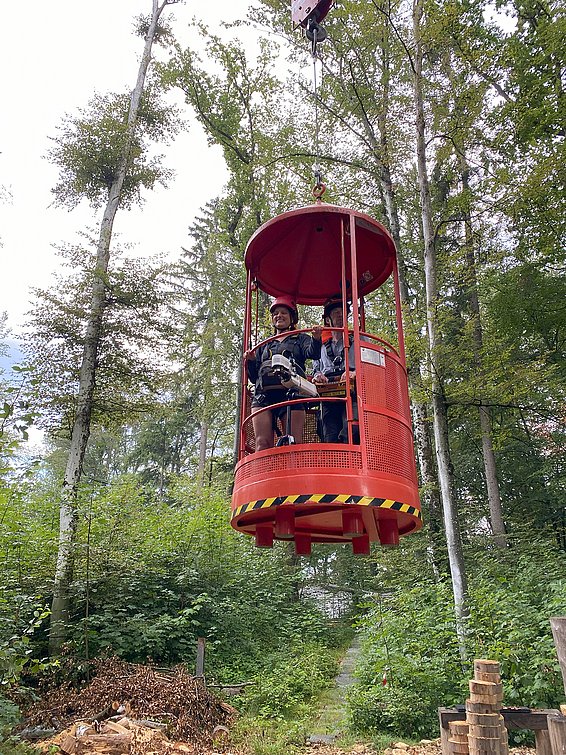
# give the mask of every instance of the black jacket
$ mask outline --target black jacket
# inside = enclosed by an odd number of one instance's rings
[[[248,376],[251,382],[256,383],[256,388],[262,389],[257,385],[262,365],[266,365],[274,354],[281,354],[293,359],[299,371],[305,372],[305,363],[307,359],[319,359],[321,355],[321,342],[314,339],[306,333],[295,333],[291,331],[283,340],[274,340],[258,348],[255,353],[255,360],[248,360]]]

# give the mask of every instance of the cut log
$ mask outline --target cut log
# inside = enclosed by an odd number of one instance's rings
[[[449,721],[449,727],[450,733],[452,737],[457,738],[461,736],[467,736],[468,732],[468,721]]]
[[[98,735],[90,735],[77,739],[77,746],[74,755],[90,755],[92,751],[106,755],[123,755],[130,751],[131,735],[120,735],[116,734],[106,735],[96,734]]]
[[[499,673],[479,672],[475,672],[474,679],[478,681],[483,681],[495,683],[501,683],[501,677]]]
[[[500,674],[500,666],[499,662],[494,660],[480,659],[476,659],[473,664],[474,672],[474,677],[476,677],[476,673],[483,673]]]
[[[500,749],[500,741],[499,737],[494,738],[480,737],[475,737],[469,736],[468,739],[469,750],[470,754],[479,752],[494,753],[499,753]]]
[[[481,681],[473,679],[469,681],[469,688],[471,694],[487,695],[496,697],[503,694],[503,686],[501,682],[496,683],[488,681]]]
[[[57,733],[57,729],[53,728],[46,728],[39,726],[32,727],[27,727],[19,732],[19,738],[29,741],[35,741],[49,738],[53,736]]]
[[[498,710],[502,705],[502,696],[497,696],[495,695],[471,693],[470,696],[470,702],[491,706],[492,710]]]
[[[499,726],[502,720],[502,716],[498,712],[488,713],[475,713],[469,712],[466,718],[467,721],[470,726],[487,726],[491,727],[495,726]]]
[[[136,726],[151,729],[156,731],[163,732],[167,729],[168,725],[167,723],[146,719],[127,719],[129,723],[128,729]]]
[[[466,700],[465,707],[467,712],[474,713],[490,714],[498,712],[501,706],[498,703],[494,698],[488,697],[486,702],[483,697],[482,700],[470,699],[472,698]]]
[[[128,728],[117,722],[107,721],[102,724],[101,731],[102,734],[111,733],[115,733],[123,735],[130,735]]]
[[[474,737],[479,737],[496,738],[500,738],[501,730],[501,726],[498,722],[495,726],[485,726],[481,725],[479,726],[471,724],[469,727],[469,734]]]
[[[552,752],[552,755],[566,755],[566,716],[561,715],[549,715],[547,718],[548,726],[548,730]]]
[[[59,745],[61,752],[67,755],[74,755],[77,751],[77,740],[75,736],[67,734],[64,738]]]
[[[552,755],[552,750],[550,738],[548,729],[541,730],[535,731],[535,741],[536,751],[537,755]]]
[[[449,752],[455,755],[468,755],[469,753],[468,742],[461,741],[450,738],[448,741]]]
[[[509,755],[508,732],[505,726],[502,725],[500,729],[501,755]],[[503,721],[503,717],[502,718]]]

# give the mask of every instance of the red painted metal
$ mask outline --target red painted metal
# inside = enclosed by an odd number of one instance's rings
[[[306,26],[307,19],[312,16],[316,22],[320,23],[328,13],[333,1],[334,0],[292,0],[292,20],[294,24]]]
[[[251,289],[256,287],[274,297],[291,296],[298,304],[321,306],[340,290],[348,291],[352,306],[351,325],[347,320],[344,302],[344,337],[353,336],[356,370],[355,389],[346,381],[344,398],[305,399],[307,410],[303,443],[256,452],[250,409],[250,395],[243,367],[239,459],[237,464],[232,501],[232,527],[255,536],[257,545],[268,547],[274,539],[294,540],[297,553],[309,554],[312,542],[351,543],[355,553],[368,553],[370,541],[389,546],[399,543],[399,537],[421,528],[421,520],[408,393],[395,248],[387,229],[369,216],[346,208],[319,203],[279,215],[263,225],[251,238],[244,257],[248,273],[244,334],[246,351],[258,345],[251,343],[252,321]],[[392,275],[398,333],[396,347],[375,335],[365,332],[365,301]],[[316,433],[317,408],[322,402],[344,401],[348,426],[348,442],[343,444],[322,443]],[[359,426],[359,443],[354,443],[353,427]]]
[[[370,555],[370,543],[368,534],[362,536],[353,538],[352,543],[352,547],[354,555]]]
[[[273,525],[270,523],[258,523],[255,528],[255,536],[256,546],[261,547],[273,547],[274,536]]]

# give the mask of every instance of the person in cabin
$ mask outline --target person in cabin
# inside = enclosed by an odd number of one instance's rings
[[[331,382],[353,380],[356,376],[354,357],[353,334],[349,333],[348,365],[346,366],[343,332],[339,330],[332,330],[332,334],[325,341],[322,347],[320,359],[316,360],[313,365],[313,383],[318,384],[325,384]],[[346,406],[345,401],[326,401],[321,403],[321,440],[326,443],[348,443],[348,436]],[[340,328],[344,327],[343,308],[343,302],[341,296],[332,296],[325,302],[323,313],[324,324],[329,328]],[[359,443],[359,436],[357,402],[353,396],[353,443]],[[350,314],[350,306],[347,301],[347,314]]]
[[[298,402],[292,405],[291,422],[290,430],[286,428],[287,406],[267,411],[260,410],[278,403],[288,400],[288,391],[271,372],[271,357],[275,354],[281,354],[293,360],[299,374],[305,375],[305,364],[307,359],[318,360],[321,355],[322,326],[315,326],[312,330],[312,336],[306,333],[295,333],[298,320],[298,311],[295,301],[289,296],[280,296],[273,301],[270,310],[274,332],[277,338],[247,354],[248,377],[255,385],[255,392],[251,403],[252,421],[255,437],[255,450],[259,451],[273,447],[275,425],[280,418],[285,432],[291,434],[297,443],[302,443],[305,420],[305,404]]]

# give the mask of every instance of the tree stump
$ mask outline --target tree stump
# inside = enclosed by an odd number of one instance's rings
[[[468,725],[466,721],[453,721],[449,723],[449,729],[450,735],[448,741],[448,752],[454,755],[468,755],[469,751],[468,744]]]

